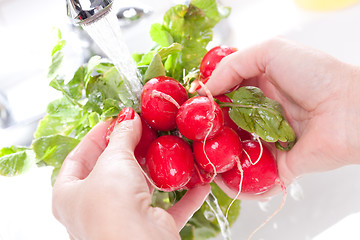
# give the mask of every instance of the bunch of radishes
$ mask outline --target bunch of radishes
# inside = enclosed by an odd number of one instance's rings
[[[164,76],[160,76],[151,79],[144,85],[141,96],[142,137],[135,151],[135,156],[145,173],[156,187],[163,191],[171,191],[190,188],[213,181],[216,175],[220,174],[228,187],[236,191],[257,194],[265,191],[272,187],[278,178],[276,162],[272,154],[259,139],[255,139],[253,135],[243,130],[236,125],[229,116],[229,107],[220,108],[212,96],[197,96],[188,98],[188,92],[177,80]],[[233,47],[218,47],[211,49],[204,57],[200,66],[200,82],[206,82],[222,58],[236,51]],[[214,97],[219,102],[231,102],[230,98],[224,95]],[[109,135],[114,127],[113,123],[108,132]],[[135,110],[125,108],[121,112]]]

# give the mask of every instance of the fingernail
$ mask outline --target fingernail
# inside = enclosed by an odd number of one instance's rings
[[[133,120],[135,117],[135,110],[131,109],[133,108],[127,107],[125,108],[123,108],[118,115],[117,119],[116,120],[116,124],[118,124],[124,121],[129,120]]]
[[[135,117],[135,112],[132,108],[128,107],[124,108],[119,112],[119,113],[116,119],[113,120],[110,124],[105,135],[106,145],[108,145],[110,138],[110,136],[114,129],[116,125],[126,120],[133,120]]]
[[[200,81],[204,84],[206,84],[208,82],[209,78],[208,76],[207,78],[206,78]],[[196,91],[200,90],[202,87],[200,84],[196,89]]]

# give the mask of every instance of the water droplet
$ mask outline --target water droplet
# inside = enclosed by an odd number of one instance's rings
[[[270,201],[268,200],[266,201],[260,201],[259,200],[258,205],[261,211],[262,210],[264,212],[268,212],[270,207]]]
[[[214,221],[215,219],[215,214],[211,211],[206,210],[205,212],[204,210],[204,215],[206,219],[210,221]]]
[[[294,200],[299,201],[303,200],[304,198],[304,194],[303,189],[300,184],[296,181],[294,181],[288,188],[290,195]]]
[[[273,224],[273,229],[276,229],[274,230],[278,229],[278,225],[275,221]]]

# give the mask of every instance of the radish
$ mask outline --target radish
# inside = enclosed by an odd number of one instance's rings
[[[257,140],[249,140],[243,141],[243,145],[244,153],[243,153],[239,164],[232,169],[224,173],[220,174],[225,184],[231,189],[238,192],[232,203],[229,206],[227,213],[235,199],[242,193],[255,195],[263,193],[271,189],[276,185],[280,186],[283,192],[283,196],[280,204],[278,208],[264,221],[248,236],[248,240],[252,238],[257,231],[258,231],[276,215],[283,207],[285,203],[287,194],[286,188],[283,182],[278,176],[277,165],[274,157],[270,150],[267,147],[262,145],[259,139]]]
[[[176,116],[178,109],[188,98],[187,92],[183,86],[179,82],[172,78],[163,76],[160,76],[155,78],[151,79],[144,85],[141,96],[141,113],[143,117],[150,126],[157,130],[164,131],[168,131],[176,128]]]
[[[261,155],[261,146],[258,141],[254,140],[243,141],[243,145],[244,153],[240,159],[241,167],[243,173],[242,177],[240,170],[237,166],[230,170],[226,172],[221,174],[222,180],[223,178],[225,184],[232,190],[239,191],[240,183],[242,179],[241,190],[242,193],[257,194],[263,193],[273,187],[279,180],[276,161],[273,155],[270,151],[266,146],[262,146],[263,150]],[[260,155],[259,161],[257,160]]]
[[[214,137],[206,141],[193,141],[193,148],[195,160],[201,168],[208,172],[219,173],[225,172],[229,170],[235,166],[237,161],[238,163],[242,154],[242,146],[241,141],[239,137],[234,130],[228,127],[223,127],[221,131]]]
[[[229,113],[229,107],[221,107],[223,113],[224,119],[224,125],[229,127],[236,131],[236,132],[239,136],[241,140],[253,140],[254,138],[252,134],[241,128],[230,118]],[[228,97],[225,95],[221,95],[214,97],[214,98],[224,103],[232,103],[232,100]]]
[[[206,172],[206,171],[198,167],[196,163],[195,164],[195,169],[189,182],[186,184],[185,189],[190,189],[195,187],[198,186],[210,183],[212,182],[215,176],[215,174],[210,172]]]
[[[156,140],[158,136],[157,131],[150,127],[141,116],[142,128],[142,135],[140,140],[134,151],[134,154],[137,160],[140,164],[143,168],[144,166],[147,152],[152,142]]]
[[[224,57],[229,55],[237,51],[237,49],[232,47],[224,46],[216,46],[207,52],[203,58],[200,64],[200,72],[201,78],[206,78],[210,76],[218,64]]]
[[[221,110],[219,106],[212,100],[207,97],[198,96],[188,99],[179,109],[176,118],[176,123],[179,130],[182,135],[189,139],[194,140],[203,140],[206,138],[212,138],[220,131],[223,126],[223,115]]]
[[[175,191],[183,188],[190,180],[194,170],[194,160],[192,151],[190,145],[179,137],[171,135],[165,135],[158,138],[150,145],[146,158],[146,165],[149,175],[156,187],[164,191]]]

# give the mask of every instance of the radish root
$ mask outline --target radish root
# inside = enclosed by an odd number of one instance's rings
[[[254,134],[256,138],[257,142],[258,141],[260,148],[260,152],[258,157],[256,161],[253,163],[251,159],[247,153],[246,154],[249,158],[250,161],[252,165],[256,165],[259,161],[261,158],[263,154],[263,146],[259,136],[255,134]]]
[[[180,106],[176,100],[169,95],[159,91],[155,90],[153,90],[152,95],[152,97],[158,97],[166,100],[175,105],[179,110]]]
[[[135,155],[133,155],[133,158],[136,163],[140,169],[142,173],[150,184],[155,188],[161,191],[162,191],[169,192],[167,191],[169,190],[158,187],[148,175],[137,160],[136,159]]]
[[[232,200],[227,209],[225,217],[227,218],[231,207],[237,199],[238,198],[240,194],[242,189],[243,177],[243,170],[241,166],[240,160],[238,160],[237,163],[238,170],[240,171],[240,178],[239,189],[236,195]]]
[[[278,208],[263,222],[248,236],[247,240],[250,240],[254,235],[257,232],[267,223],[278,213],[279,213],[285,204],[286,199],[287,195],[287,191],[285,185],[282,180],[278,179],[276,180],[276,184],[277,184],[281,187],[283,194],[281,202]]]
[[[212,167],[214,171],[214,175],[211,179],[211,183],[212,182],[217,174],[216,168],[212,162],[210,160],[206,152],[205,146],[206,144],[207,139],[209,135],[213,128],[213,123],[210,123],[210,127],[209,130],[206,135],[203,143],[203,151],[207,160],[208,160],[208,162]]]
[[[215,118],[215,111],[216,107],[215,102],[211,93],[208,88],[205,87],[205,84],[200,81],[199,82],[200,86],[203,88],[212,105],[212,108],[210,122],[210,126],[209,130],[206,135],[204,139],[203,146],[203,151],[207,160],[212,167],[214,171],[214,175],[211,180],[212,182],[217,174],[216,168],[212,162],[211,162],[206,153],[205,149],[205,145],[209,135],[211,132],[213,128],[213,123],[212,123]]]

